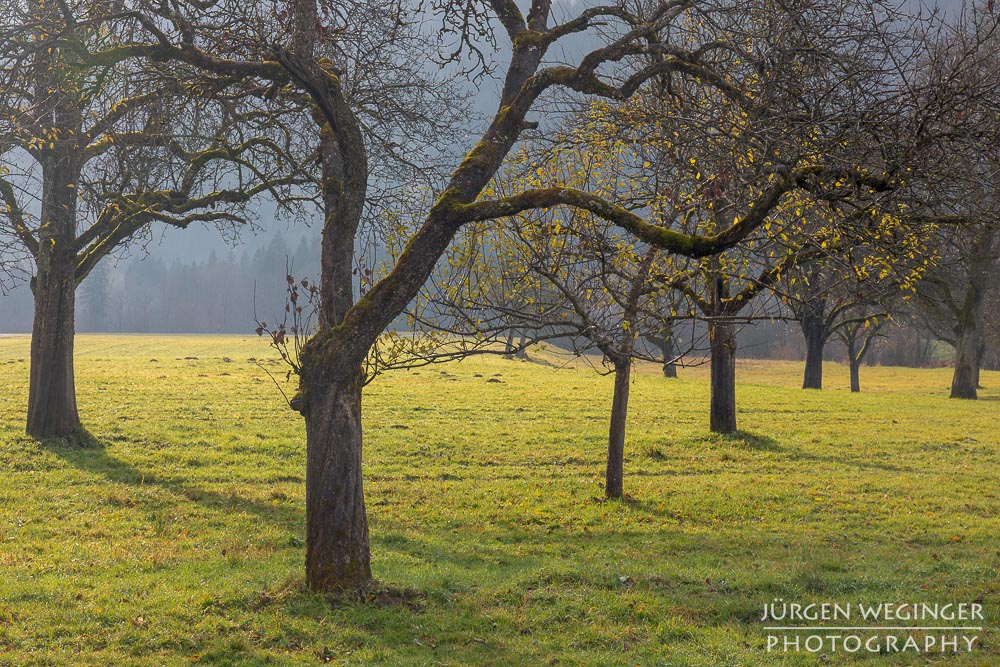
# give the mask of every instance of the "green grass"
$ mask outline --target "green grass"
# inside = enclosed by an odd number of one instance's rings
[[[983,373],[982,401],[948,400],[949,370],[862,369],[863,395],[849,394],[846,368],[828,363],[825,392],[802,392],[798,363],[750,362],[739,368],[739,437],[719,437],[707,433],[707,368],[683,369],[679,380],[666,380],[650,366],[636,374],[629,420],[625,486],[630,502],[602,501],[603,459],[612,380],[589,369],[483,358],[385,376],[365,396],[365,473],[375,572],[383,588],[369,603],[332,602],[303,590],[304,430],[253,357],[282,378],[284,370],[255,337],[79,336],[77,347],[77,383],[81,414],[93,441],[87,449],[37,442],[22,435],[29,345],[24,337],[0,338],[0,665],[320,664],[399,665],[651,665],[1000,664],[998,641],[1000,373]],[[979,651],[957,656],[767,654],[760,614],[773,598],[802,602],[967,602],[983,598],[987,617]]]

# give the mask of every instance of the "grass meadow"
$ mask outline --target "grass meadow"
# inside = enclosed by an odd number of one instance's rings
[[[625,502],[603,501],[603,458],[613,378],[539,352],[534,362],[484,358],[386,375],[367,388],[365,472],[376,586],[366,602],[330,601],[304,591],[304,428],[264,369],[283,380],[285,370],[257,337],[80,335],[76,360],[79,412],[90,433],[85,447],[38,442],[22,435],[28,380],[28,337],[0,339],[0,665],[702,665],[999,665],[1000,545],[1000,373],[984,373],[981,401],[949,401],[950,369],[862,368],[862,395],[849,394],[847,368],[827,363],[823,392],[802,392],[799,363],[746,361],[738,368],[738,436],[709,435],[707,367],[681,369],[681,379],[667,380],[651,365],[634,374],[626,453]],[[976,652],[953,655],[767,653],[761,619],[763,605],[777,598],[799,602],[984,602],[986,619]]]

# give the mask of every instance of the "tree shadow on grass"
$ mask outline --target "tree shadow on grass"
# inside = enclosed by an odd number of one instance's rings
[[[722,436],[725,441],[731,444],[735,444],[742,443],[749,448],[753,450],[766,451],[782,451],[776,440],[768,436],[761,435],[740,429],[730,434],[725,434]]]
[[[193,502],[205,508],[229,514],[247,512],[267,521],[293,529],[299,529],[303,520],[301,511],[272,503],[249,499],[234,493],[220,493],[178,479],[164,478],[138,468],[109,454],[103,441],[81,428],[65,439],[59,438],[36,440],[42,447],[66,463],[79,470],[102,477],[109,482],[135,487],[150,486],[159,488],[181,499]]]
[[[794,460],[806,460],[834,464],[840,466],[848,466],[863,470],[875,470],[900,473],[901,472],[910,473],[919,472],[912,468],[890,464],[857,459],[851,459],[846,457],[822,455],[810,453],[797,448],[782,445],[773,438],[741,430],[720,437],[733,444],[743,443],[750,449],[758,451],[765,451],[783,454]],[[851,449],[844,447],[845,454],[849,454]]]

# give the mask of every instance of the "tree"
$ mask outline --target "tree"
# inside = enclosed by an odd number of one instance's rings
[[[869,308],[872,304],[863,303],[858,305],[858,311],[836,330],[836,335],[845,346],[849,365],[850,381],[850,390],[855,393],[860,392],[860,368],[877,337],[881,335],[883,328],[890,320],[889,313],[885,312],[871,313]]]
[[[997,281],[1000,276],[1000,231],[991,224],[972,224],[965,226],[947,226],[938,230],[937,243],[941,259],[921,284],[917,299],[916,310],[922,323],[936,338],[952,345],[955,350],[954,372],[950,394],[952,398],[976,399],[986,330],[987,304],[996,290]]]
[[[858,368],[870,344],[858,338],[862,330],[868,329],[872,337],[877,331],[876,325],[890,316],[889,305],[911,297],[920,279],[935,260],[927,245],[927,227],[912,227],[896,217],[868,212],[869,225],[852,228],[858,234],[849,241],[827,227],[827,238],[819,243],[828,250],[818,257],[786,273],[787,283],[782,289],[782,298],[798,323],[805,339],[806,348],[803,389],[822,389],[822,363],[826,344],[833,336],[840,336],[848,346],[852,378],[852,390],[859,390]]]
[[[675,359],[657,356],[658,346],[651,350],[641,344],[642,337],[661,336],[673,318],[659,310],[658,297],[664,292],[655,275],[662,254],[615,229],[611,224],[586,212],[559,209],[552,211],[527,213],[496,223],[480,223],[465,230],[446,255],[449,272],[429,282],[419,299],[414,320],[425,327],[476,340],[479,344],[502,341],[512,321],[532,340],[555,339],[579,358],[596,349],[615,379],[610,413],[605,474],[605,495],[610,498],[623,498],[625,437],[632,367],[635,359],[668,363]],[[572,159],[543,167],[575,172],[578,186],[581,172],[588,174],[590,190],[600,190],[602,167],[578,168],[587,158],[578,154]]]
[[[0,213],[0,232],[6,245],[19,244],[31,257],[35,269],[31,282],[35,305],[32,335],[27,432],[34,437],[68,436],[79,427],[73,368],[75,294],[76,288],[107,255],[146,232],[155,221],[183,228],[195,222],[235,225],[247,221],[248,210],[239,208],[264,191],[281,200],[283,187],[303,180],[278,168],[292,149],[292,139],[242,97],[235,99],[215,89],[210,81],[195,105],[190,91],[199,85],[158,64],[114,55],[116,46],[124,37],[104,3],[63,4],[27,0],[11,4],[0,46],[3,75],[0,98],[0,196],[5,206]]]
[[[939,339],[951,342],[956,351],[951,398],[976,398],[983,337],[985,307],[989,290],[996,280],[998,245],[997,218],[1000,187],[1000,112],[1000,61],[997,57],[1000,34],[1000,18],[991,2],[972,4],[948,32],[936,38],[922,68],[926,83],[922,103],[939,111],[925,119],[940,138],[917,166],[909,196],[907,215],[923,218],[937,224],[940,261],[921,286],[917,311]],[[937,102],[943,97],[947,104]]]

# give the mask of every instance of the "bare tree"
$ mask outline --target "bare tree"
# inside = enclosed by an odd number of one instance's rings
[[[936,338],[953,346],[955,350],[954,372],[951,390],[951,398],[976,399],[987,321],[987,305],[996,292],[997,281],[1000,277],[1000,231],[991,224],[975,224],[961,227],[947,226],[938,231],[938,246],[941,258],[920,286],[915,306],[918,319]]]
[[[102,56],[126,38],[103,3],[46,3],[27,0],[11,4],[0,47],[3,70],[0,98],[0,158],[4,163],[0,182],[0,234],[3,245],[29,255],[35,272],[30,281],[35,300],[28,407],[27,432],[36,437],[67,436],[79,427],[73,369],[75,290],[101,260],[134,240],[146,238],[155,222],[182,228],[199,221],[232,228],[249,221],[248,202],[263,192],[280,201],[293,199],[286,187],[303,181],[302,176],[277,165],[293,163],[296,139],[253,103],[245,90],[233,97],[220,82],[185,80],[182,72],[151,62]],[[196,104],[191,90],[204,85]]]

